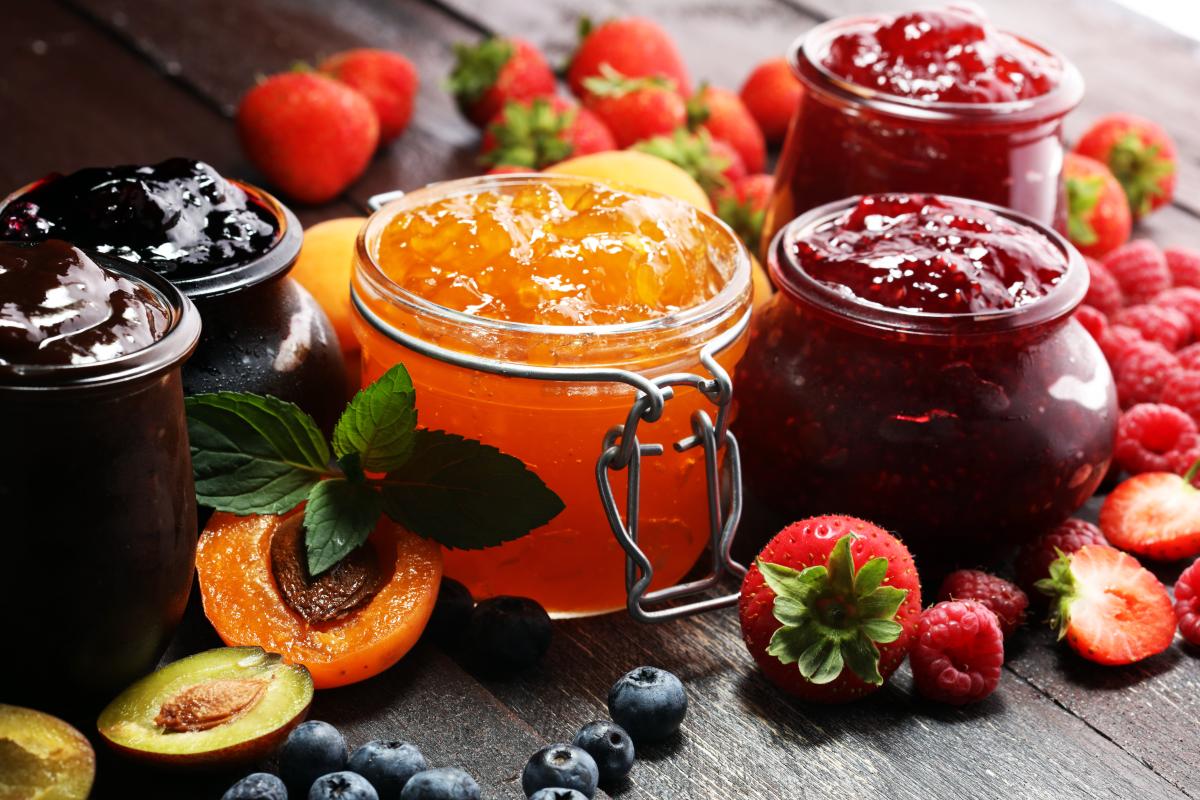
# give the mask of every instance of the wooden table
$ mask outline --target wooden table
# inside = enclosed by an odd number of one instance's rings
[[[476,678],[452,656],[424,644],[384,676],[352,687],[318,694],[311,716],[340,725],[353,745],[377,737],[400,737],[417,743],[435,765],[462,764],[478,778],[488,797],[520,798],[519,773],[528,755],[545,743],[568,739],[582,722],[605,715],[604,697],[615,676],[642,663],[660,664],[684,677],[692,706],[679,741],[645,750],[620,798],[1010,798],[1172,798],[1200,796],[1200,758],[1195,731],[1200,712],[1200,665],[1196,651],[1180,645],[1142,664],[1116,670],[1094,667],[1054,644],[1048,630],[1028,630],[1013,645],[999,691],[979,705],[960,710],[925,703],[914,696],[906,667],[876,696],[851,706],[821,709],[787,701],[757,674],[740,641],[735,613],[728,612],[647,628],[621,615],[559,623],[554,644],[542,668],[510,681]],[[461,119],[440,85],[452,62],[450,45],[496,32],[526,36],[561,61],[572,47],[576,17],[584,11],[597,18],[634,11],[656,18],[676,36],[695,75],[735,89],[751,67],[827,16],[894,4],[872,0],[546,0],[190,0],[5,0],[0,25],[0,187],[14,187],[49,171],[188,155],[205,159],[227,175],[254,177],[236,142],[230,118],[239,96],[256,77],[350,46],[398,48],[419,64],[423,82],[414,124],[343,197],[324,207],[298,210],[304,222],[364,212],[367,196],[475,172],[476,132]],[[1139,232],[1161,242],[1200,246],[1200,116],[1196,111],[1200,47],[1102,0],[997,0],[985,3],[1000,24],[1055,44],[1080,66],[1088,82],[1087,98],[1068,126],[1074,133],[1099,113],[1123,110],[1144,113],[1164,124],[1182,147],[1180,197]],[[230,776],[190,777],[136,771],[104,758],[96,797],[218,798]],[[216,642],[194,603],[174,652],[181,653]]]

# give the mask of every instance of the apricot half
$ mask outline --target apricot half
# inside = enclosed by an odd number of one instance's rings
[[[317,689],[341,686],[369,678],[393,665],[415,645],[433,610],[442,573],[441,547],[382,518],[364,547],[371,549],[380,576],[365,593],[356,586],[328,586],[309,593],[325,602],[310,604],[299,601],[305,587],[296,588],[294,570],[279,572],[277,547],[273,566],[272,540],[277,536],[294,537],[300,524],[300,515],[282,516],[254,515],[241,517],[221,512],[213,515],[200,538],[196,564],[205,613],[222,639],[229,645],[254,644],[281,654],[287,661],[306,666]],[[365,572],[347,567],[348,580]],[[309,614],[309,605],[318,605],[323,614]],[[282,578],[291,600],[281,590],[278,578]]]
[[[53,716],[27,708],[0,704],[0,800],[85,800],[89,795],[95,776],[95,754],[88,740],[74,727]]]
[[[192,655],[161,668],[131,685],[105,708],[98,719],[99,734],[119,753],[150,762],[202,766],[253,762],[267,756],[305,716],[313,695],[313,683],[305,668],[284,663],[280,656],[256,647],[219,648]]]

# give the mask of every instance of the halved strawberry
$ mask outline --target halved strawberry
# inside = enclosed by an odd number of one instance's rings
[[[1132,556],[1105,545],[1087,545],[1074,553],[1061,555],[1050,567],[1050,577],[1037,582],[1037,588],[1052,597],[1052,625],[1058,629],[1060,639],[1064,638],[1084,658],[1104,665],[1120,665],[1134,663],[1161,652],[1170,646],[1175,634],[1176,619],[1170,598],[1164,586]]]
[[[1113,546],[1155,559],[1172,560],[1200,556],[1200,492],[1191,483],[1200,465],[1199,461],[1183,476],[1168,472],[1149,472],[1137,475],[1121,483],[1107,497],[1101,509],[1099,520],[1101,531]]]

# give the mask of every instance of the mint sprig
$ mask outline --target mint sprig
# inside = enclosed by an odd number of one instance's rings
[[[237,515],[285,513],[305,501],[304,524],[308,569],[313,576],[323,573],[365,542],[382,514],[415,533],[451,548],[481,549],[515,539],[552,520],[564,507],[561,499],[518,459],[477,441],[441,431],[418,430],[414,387],[404,365],[397,365],[356,395],[335,425],[332,449],[311,417],[294,405],[271,397],[229,392],[193,396],[185,399],[198,503]]]

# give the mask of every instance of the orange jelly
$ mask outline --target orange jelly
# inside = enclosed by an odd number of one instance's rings
[[[651,379],[679,371],[710,377],[700,364],[700,349],[717,337],[733,338],[716,359],[730,373],[744,350],[744,336],[738,333],[750,308],[750,258],[729,229],[709,215],[668,197],[634,195],[581,178],[515,175],[436,184],[403,197],[375,213],[359,237],[353,285],[356,300],[355,329],[363,350],[363,380],[370,383],[398,361],[406,364],[416,386],[419,424],[474,438],[522,459],[561,497],[566,509],[547,525],[516,541],[482,551],[447,551],[445,573],[466,583],[477,597],[511,594],[533,597],[557,615],[600,613],[625,606],[624,554],[608,525],[597,489],[595,467],[606,431],[624,422],[637,393],[631,386],[580,373],[619,368]],[[669,445],[691,435],[691,415],[702,408],[715,416],[713,405],[694,388],[677,388],[659,421],[640,425],[640,443],[662,443],[666,454],[642,458],[639,543],[655,565],[655,588],[675,583],[694,565],[710,537],[702,452],[698,447],[678,454]],[[611,476],[623,508],[626,472]],[[528,377],[530,369],[557,368],[554,377]]]

